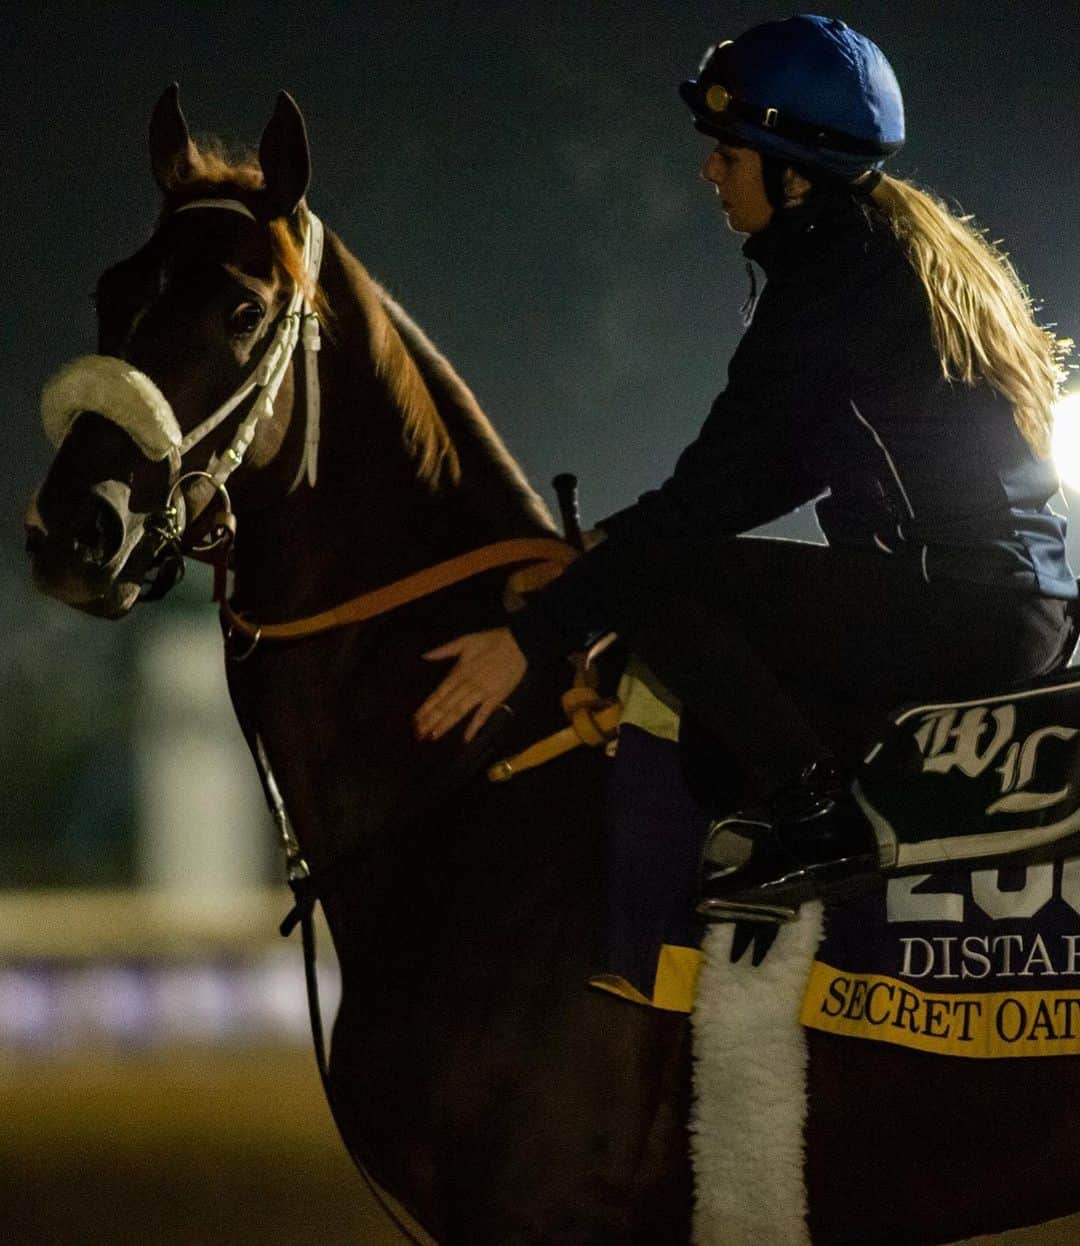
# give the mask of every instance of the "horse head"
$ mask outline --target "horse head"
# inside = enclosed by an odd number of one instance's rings
[[[282,92],[255,157],[235,165],[217,149],[193,143],[173,84],[157,103],[150,125],[151,168],[164,198],[157,229],[140,251],[105,270],[97,285],[98,353],[71,361],[44,386],[41,416],[58,453],[26,515],[27,543],[38,588],[81,611],[115,618],[126,614],[141,595],[161,596],[179,576],[183,554],[205,535],[209,519],[231,509],[230,488],[249,508],[267,504],[287,492],[292,478],[314,477],[313,453],[294,414],[293,351],[299,339],[317,349],[317,267],[322,228],[303,203],[311,166],[303,120],[294,100]],[[227,489],[225,481],[242,462],[245,469]]]

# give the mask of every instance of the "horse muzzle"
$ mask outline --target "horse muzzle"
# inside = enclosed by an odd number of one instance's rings
[[[85,356],[66,365],[46,384],[42,396],[42,418],[46,433],[58,449],[58,458],[26,517],[27,547],[37,588],[64,603],[87,612],[113,618],[124,615],[141,596],[162,596],[183,572],[174,511],[152,516],[131,510],[131,486],[116,476],[127,478],[131,453],[152,463],[167,462],[171,480],[179,473],[181,434],[171,407],[152,380],[125,360],[107,356]]]
[[[34,585],[41,591],[63,603],[95,615],[113,618],[125,615],[137,599],[140,587],[128,565],[132,554],[145,536],[143,517],[132,515],[126,505],[126,487],[112,480],[94,485],[67,515],[46,521],[34,496],[25,515],[26,548],[31,560]]]

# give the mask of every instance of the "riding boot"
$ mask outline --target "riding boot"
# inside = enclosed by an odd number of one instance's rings
[[[846,899],[873,889],[882,881],[879,850],[875,834],[852,796],[850,782],[833,759],[824,759],[806,768],[795,782],[777,792],[763,815],[739,813],[713,823],[704,850],[699,914],[710,921],[753,921],[777,923],[794,919],[801,904],[810,899]]]

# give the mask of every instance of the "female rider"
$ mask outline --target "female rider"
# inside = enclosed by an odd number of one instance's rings
[[[893,71],[877,45],[835,19],[803,15],[757,26],[708,52],[697,77],[680,87],[698,129],[718,140],[702,169],[767,282],[704,427],[661,487],[599,524],[602,540],[505,627],[460,638],[426,656],[457,663],[415,716],[419,736],[438,738],[471,713],[468,739],[515,689],[529,665],[580,649],[614,628],[735,757],[761,800],[764,815],[724,822],[706,878],[706,906],[718,917],[784,909],[877,872],[877,843],[849,793],[839,724],[852,708],[882,711],[905,701],[966,697],[1035,677],[1067,660],[1076,585],[1065,558],[1065,523],[1047,505],[1059,485],[1047,452],[1064,346],[1033,322],[1030,301],[1006,258],[935,198],[880,169],[904,139],[902,98]],[[737,536],[813,500],[827,545]]]

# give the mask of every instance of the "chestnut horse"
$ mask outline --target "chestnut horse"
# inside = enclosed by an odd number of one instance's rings
[[[293,640],[226,638],[229,689],[249,745],[263,745],[306,858],[317,876],[334,879],[323,901],[342,971],[343,994],[332,1040],[328,1092],[347,1148],[445,1246],[685,1244],[691,1235],[689,1028],[686,1020],[588,990],[601,914],[603,758],[582,748],[502,785],[485,780],[486,763],[562,726],[558,703],[569,669],[532,670],[504,716],[474,742],[417,743],[411,714],[443,674],[421,655],[458,634],[500,623],[507,570],[490,570],[368,621]],[[310,252],[315,219],[304,205],[310,165],[302,118],[283,94],[254,159],[236,164],[191,140],[172,87],[159,101],[151,126],[152,167],[164,197],[160,221],[147,245],[103,275],[98,288],[99,354],[52,388],[47,420],[60,449],[28,514],[28,540],[38,587],[74,607],[111,618],[125,615],[148,584],[163,592],[205,520],[225,501],[236,517],[231,606],[264,627],[313,615],[457,555],[511,539],[555,537],[552,523],[460,378],[334,235],[328,232],[317,282]],[[1018,1203],[1003,1176],[1045,1187],[1045,1156],[1005,1154],[992,1137],[1011,1095],[1018,1114],[1052,1102],[1055,1061],[1039,1061],[1018,1080],[1006,1061],[977,1066],[818,1034],[812,1035],[806,1179],[814,1241],[930,1242],[1074,1210],[1080,1194]],[[940,1122],[965,1113],[963,1137],[983,1144],[943,1167]],[[315,355],[314,316],[323,320],[322,350]],[[889,1111],[891,1133],[881,1142],[879,1115]]]

